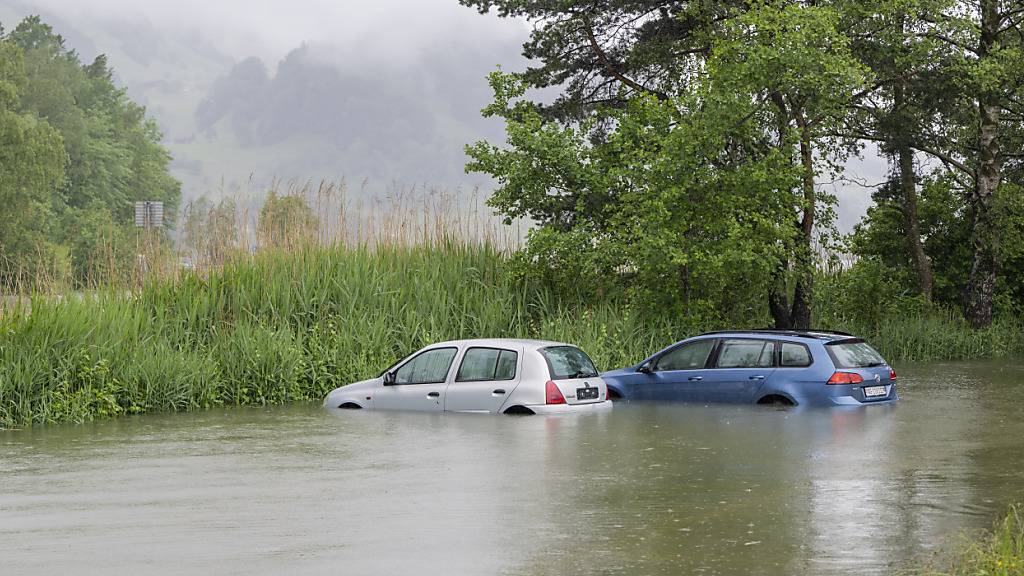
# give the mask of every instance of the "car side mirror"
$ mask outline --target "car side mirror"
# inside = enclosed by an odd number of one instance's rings
[[[383,376],[383,386],[390,386],[394,385],[396,381],[396,377],[395,372],[386,372]]]
[[[650,364],[651,363],[646,363],[644,364],[643,364],[637,368],[637,372],[647,374],[651,373],[652,371]]]

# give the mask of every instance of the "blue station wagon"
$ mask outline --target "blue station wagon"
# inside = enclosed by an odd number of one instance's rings
[[[706,333],[674,344],[634,366],[610,371],[601,375],[607,385],[610,398],[632,400],[777,404],[811,406],[846,406],[890,403],[898,400],[895,372],[878,353],[863,340],[846,333],[823,331],[773,330],[750,330]]]

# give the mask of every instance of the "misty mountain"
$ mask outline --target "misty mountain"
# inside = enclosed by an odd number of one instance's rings
[[[478,138],[502,138],[502,125],[481,118],[479,111],[491,97],[484,75],[516,48],[475,50],[470,46],[436,48],[419,54],[415,60],[384,75],[377,69],[334,64],[334,58],[348,59],[327,49],[304,45],[290,52],[271,72],[263,61],[255,57],[244,59],[212,83],[195,112],[195,139],[200,142],[229,142],[244,155],[264,155],[276,149],[281,154],[263,169],[283,178],[345,176],[387,183],[392,180],[454,187],[465,182],[463,145]],[[302,146],[301,155],[289,153]]]

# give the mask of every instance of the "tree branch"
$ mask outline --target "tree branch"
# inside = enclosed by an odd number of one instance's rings
[[[976,174],[975,170],[947,154],[931,148],[911,142],[910,147],[915,150],[929,155],[934,157],[951,167],[954,167],[974,179],[976,178]],[[841,138],[850,138],[878,142],[889,142],[887,138],[856,132],[837,132],[829,134],[829,136]]]
[[[625,76],[618,70],[618,66],[612,61],[600,46],[595,36],[593,29],[587,21],[583,21],[583,27],[591,47],[604,68],[608,74],[617,79],[625,85],[638,91],[652,94],[660,100],[667,100],[668,96],[662,92],[644,86],[632,80]]]

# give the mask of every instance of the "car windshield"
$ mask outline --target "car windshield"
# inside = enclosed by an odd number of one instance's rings
[[[849,341],[826,345],[837,368],[861,368],[879,366],[886,364],[881,355],[872,348],[865,342],[859,341]]]
[[[541,353],[547,361],[550,371],[551,378],[557,380],[561,379],[584,378],[596,377],[598,373],[591,359],[581,350],[573,346],[554,346],[541,349]]]

